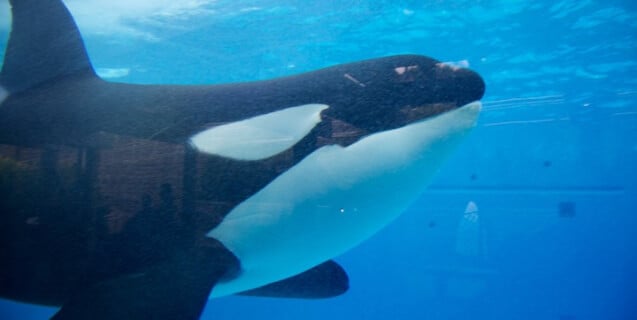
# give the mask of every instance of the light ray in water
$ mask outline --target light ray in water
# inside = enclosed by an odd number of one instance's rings
[[[486,101],[483,103],[484,111],[504,110],[508,109],[524,107],[533,106],[560,104],[566,101],[563,95],[545,95],[547,96],[525,97],[518,97],[498,100]]]
[[[550,118],[542,119],[524,120],[502,121],[504,122],[489,123],[482,125],[485,127],[511,125],[527,124],[544,123],[560,121],[568,121],[571,119],[568,117],[563,117],[561,118]]]

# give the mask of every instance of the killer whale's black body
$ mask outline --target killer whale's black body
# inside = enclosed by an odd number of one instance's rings
[[[197,319],[214,285],[241,272],[241,262],[217,240],[204,236],[234,208],[318,148],[330,144],[349,145],[367,134],[397,128],[480,99],[484,92],[484,81],[473,71],[442,67],[438,61],[417,55],[397,56],[340,65],[304,74],[266,81],[219,85],[141,85],[106,82],[95,75],[79,33],[68,10],[57,0],[11,0],[13,22],[0,79],[0,85],[7,94],[0,102],[0,297],[35,303],[63,306],[54,319],[105,319],[128,318]],[[320,114],[324,121],[286,151],[263,159],[250,161],[200,153],[189,144],[189,138],[204,129],[310,103],[330,105]],[[346,273],[331,260],[297,276],[243,294],[305,298],[330,297],[344,292],[348,286]]]

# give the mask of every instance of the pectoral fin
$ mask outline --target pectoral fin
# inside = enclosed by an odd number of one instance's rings
[[[330,260],[292,277],[276,282],[254,289],[240,293],[240,295],[266,297],[289,298],[310,299],[327,298],[337,296],[347,291],[349,287],[349,282],[348,277],[344,269],[334,261]]]

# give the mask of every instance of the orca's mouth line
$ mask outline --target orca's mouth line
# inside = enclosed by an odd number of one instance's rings
[[[412,107],[411,106],[405,107],[399,110],[399,112],[402,122],[406,125],[424,120],[428,118],[434,117],[449,111],[462,107],[458,107],[456,103],[433,103],[420,106]]]
[[[481,100],[476,100],[459,106],[454,102],[433,103],[415,107],[407,107],[403,108],[399,111],[403,125],[394,129],[400,129],[409,126],[425,122],[450,112],[466,108],[472,106],[479,105],[480,110],[482,106]]]
[[[482,109],[482,103],[480,100],[476,100],[465,104],[461,106],[458,106],[454,103],[445,103],[437,104],[438,112],[432,112],[432,114],[422,118],[409,122],[404,125],[392,130],[400,130],[404,128],[421,125],[439,117],[444,116],[450,113],[457,112],[467,109],[476,109],[479,113]],[[431,105],[427,105],[426,109],[427,108],[431,108]],[[388,131],[393,131],[391,130],[385,130]],[[386,131],[382,131],[381,133]]]

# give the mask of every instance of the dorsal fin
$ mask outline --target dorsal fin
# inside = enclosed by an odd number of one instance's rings
[[[10,92],[16,92],[21,91],[53,79],[74,74],[83,74],[95,75],[86,52],[85,47],[78,29],[70,13],[60,0],[10,0],[12,11],[12,27],[5,54],[4,62],[0,76],[0,84]]]

